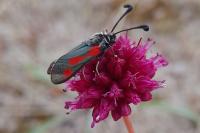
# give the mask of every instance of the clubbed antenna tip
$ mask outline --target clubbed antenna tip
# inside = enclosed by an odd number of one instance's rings
[[[134,27],[122,30],[115,33],[114,32],[115,35],[122,32],[131,30],[136,29],[143,29],[145,31],[149,31],[149,26],[147,25],[143,25],[135,27]]]
[[[141,25],[141,28],[145,31],[149,31],[149,26],[147,25]]]

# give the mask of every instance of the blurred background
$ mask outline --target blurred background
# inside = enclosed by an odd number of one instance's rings
[[[136,106],[132,106],[132,120],[137,133],[200,133],[200,62],[199,58],[200,54],[200,0],[106,0],[0,0],[0,133],[102,133],[100,132],[109,133],[113,132],[118,133],[125,133],[126,129],[121,120],[114,122],[110,116],[103,122],[97,124],[95,128],[91,129],[90,124],[92,120],[91,111],[82,110],[73,112],[69,115],[65,115],[64,101],[75,98],[75,94],[61,92],[65,85],[54,85],[50,82],[50,78],[46,73],[47,68],[51,62],[94,34],[105,29],[111,29],[113,25],[123,12],[122,6],[126,3],[134,5],[135,9],[120,24],[116,29],[119,30],[126,27],[135,26],[142,24],[148,24],[151,28],[148,33],[139,30],[129,32],[129,36],[136,41],[142,36],[144,40],[149,37],[155,39],[154,51],[158,51],[164,55],[170,63],[169,66],[160,70],[155,79],[166,79],[166,87],[155,91],[153,101]]]

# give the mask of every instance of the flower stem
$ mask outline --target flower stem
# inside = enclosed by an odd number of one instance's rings
[[[123,119],[124,122],[128,131],[128,133],[134,133],[134,129],[132,125],[132,123],[129,117],[130,116],[124,116]]]

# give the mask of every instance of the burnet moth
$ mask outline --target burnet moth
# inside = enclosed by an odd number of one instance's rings
[[[113,32],[116,27],[121,20],[125,16],[131,11],[132,11],[133,7],[130,5],[124,5],[124,8],[126,8],[126,10],[113,27],[111,31],[112,32],[107,33],[107,31],[101,32],[102,33],[97,33],[90,38],[90,39],[83,42],[72,50],[51,63],[47,71],[47,73],[51,75],[51,81],[55,84],[60,84],[68,80],[73,76],[87,63],[93,59],[97,57],[101,57],[105,50],[109,48],[114,44],[116,37],[117,34],[122,32],[131,30],[136,29],[143,29],[144,31],[148,31],[149,29],[148,25],[143,25],[126,29],[117,32]]]

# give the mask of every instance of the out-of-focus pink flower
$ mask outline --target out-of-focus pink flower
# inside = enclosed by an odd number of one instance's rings
[[[93,127],[97,123],[107,118],[110,112],[115,122],[123,116],[127,116],[131,113],[131,109],[130,105],[131,103],[135,105],[143,101],[148,101],[152,99],[152,95],[151,92],[155,89],[163,87],[164,80],[159,81],[152,79],[156,73],[157,69],[164,66],[168,64],[162,55],[158,54],[152,57],[147,58],[146,54],[154,42],[149,39],[143,43],[141,40],[137,43],[131,43],[127,36],[120,36],[112,47],[106,51],[102,57],[94,60],[90,62],[82,68],[75,78],[67,82],[68,86],[70,90],[78,92],[78,95],[74,101],[65,101],[65,108],[70,110],[81,109],[93,109],[93,114],[92,112],[93,120],[91,127]]]

